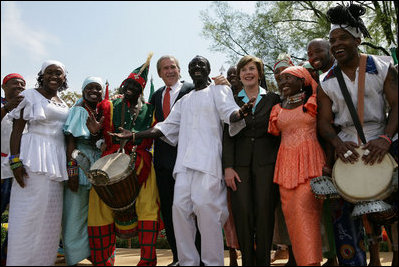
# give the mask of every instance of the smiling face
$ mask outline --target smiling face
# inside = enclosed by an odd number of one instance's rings
[[[240,70],[239,76],[241,81],[245,88],[246,87],[251,87],[258,86],[259,84],[259,72],[255,63],[255,62],[252,61],[243,66]]]
[[[199,56],[197,56],[190,62],[188,67],[188,71],[195,85],[196,84],[206,84],[208,79],[208,76],[210,72],[210,68],[208,60],[206,58]]]
[[[66,77],[64,72],[62,68],[56,65],[50,65],[44,70],[43,77],[43,87],[52,91],[57,91],[63,84],[66,80]]]
[[[291,74],[287,73],[283,73],[282,75],[281,73],[277,81],[279,89],[282,94],[283,97],[285,98],[296,94],[299,93],[302,88],[303,83],[303,79],[297,77]]]
[[[361,42],[360,38],[355,38],[347,31],[343,29],[334,29],[330,34],[330,40],[329,38],[331,52],[334,57],[341,65],[349,62],[355,58],[358,54],[357,49]]]
[[[316,70],[320,70],[325,71],[329,64],[331,55],[329,50],[330,50],[329,45],[326,41],[322,40],[324,41],[319,40],[321,41],[312,41],[308,46],[307,50],[308,60],[312,67]]]
[[[25,82],[23,79],[19,78],[15,78],[8,80],[4,85],[3,83],[2,87],[4,91],[6,100],[9,101],[21,93],[25,88],[26,83]]]
[[[87,84],[83,91],[83,96],[85,100],[91,103],[97,103],[101,101],[102,99],[102,88],[100,84],[94,82]]]
[[[164,82],[166,86],[170,87],[177,83],[180,77],[180,69],[177,64],[173,58],[166,58],[161,61],[159,65],[159,69],[158,73],[160,77]]]

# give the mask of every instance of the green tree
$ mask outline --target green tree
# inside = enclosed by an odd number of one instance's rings
[[[60,93],[60,98],[64,101],[65,101],[68,106],[68,107],[72,107],[76,102],[78,99],[82,97],[83,96],[79,93],[71,91],[64,91]]]
[[[257,1],[254,14],[250,15],[234,9],[226,2],[214,1],[208,9],[201,11],[200,16],[203,23],[202,35],[212,41],[210,50],[221,52],[226,54],[231,64],[236,64],[239,58],[248,54],[254,55],[262,59],[265,64],[266,74],[272,79],[272,68],[279,54],[285,52],[290,54],[296,63],[307,59],[306,52],[306,46],[309,41],[315,38],[328,38],[330,24],[326,17],[326,13],[329,8],[346,2],[338,1]],[[352,1],[366,7],[366,13],[362,18],[373,39],[364,39],[360,50],[367,53],[383,55],[390,46],[397,46],[397,10],[397,4],[393,1]]]

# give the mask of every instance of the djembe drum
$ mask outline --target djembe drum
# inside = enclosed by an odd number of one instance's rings
[[[134,168],[135,156],[135,152],[133,152],[132,157],[124,153],[116,153],[105,156],[96,161],[90,168],[86,175],[102,201],[113,210],[116,221],[120,224],[128,224],[135,220],[136,215],[134,207],[135,201],[139,193],[140,188]],[[129,239],[133,237],[133,234],[123,234],[117,231],[115,232],[120,238]]]
[[[391,155],[388,152],[384,157],[382,163],[374,163],[373,165],[365,164],[361,158],[365,150],[359,147],[355,149],[359,155],[359,159],[353,164],[347,164],[338,158],[333,168],[332,179],[323,176],[312,179],[311,184],[312,190],[316,197],[321,198],[335,197],[337,194],[346,200],[355,204],[352,216],[358,216],[366,214],[370,214],[379,220],[379,223],[392,219],[397,214],[397,210],[389,204],[383,201],[387,199],[396,190],[394,184],[397,183],[397,164]]]

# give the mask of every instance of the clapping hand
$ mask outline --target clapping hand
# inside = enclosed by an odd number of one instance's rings
[[[254,97],[250,99],[247,103],[242,106],[240,110],[241,110],[243,115],[244,115],[244,117],[251,113],[256,100],[256,97]]]

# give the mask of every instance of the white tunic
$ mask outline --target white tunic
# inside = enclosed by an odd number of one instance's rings
[[[223,123],[229,124],[230,135],[235,135],[245,127],[245,121],[241,120],[237,122],[230,125],[230,117],[233,112],[238,110],[239,106],[235,103],[231,89],[229,87],[221,85],[211,85],[201,90],[193,90],[180,99],[173,107],[170,114],[165,121],[156,124],[155,128],[159,129],[165,136],[164,140],[170,144],[176,146],[178,142],[178,152],[173,174],[175,178],[177,173],[186,171],[186,168],[206,173],[222,179],[222,167],[221,163],[222,151]]]
[[[385,106],[383,91],[384,82],[387,76],[389,64],[375,56],[369,55],[367,59],[365,78],[364,116],[364,122],[363,129],[367,141],[375,139],[380,135],[384,133],[386,123]],[[332,110],[334,114],[334,124],[341,127],[341,132],[337,135],[344,141],[352,141],[357,143],[357,132],[352,119],[348,108],[341,91],[337,79],[334,74],[335,66],[320,76],[320,83],[323,90],[332,101]],[[357,110],[357,100],[359,68],[357,68],[355,81],[351,81],[346,74],[342,72],[345,82],[355,107]]]

